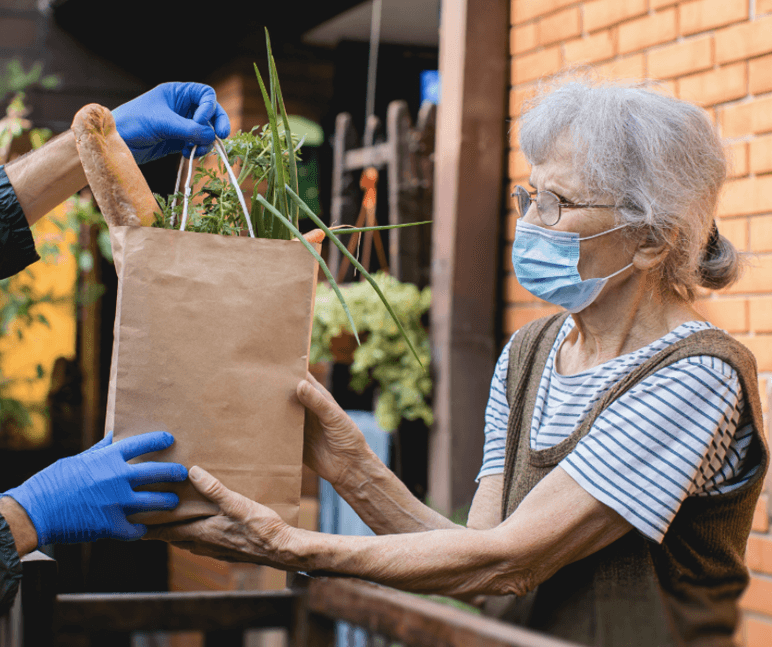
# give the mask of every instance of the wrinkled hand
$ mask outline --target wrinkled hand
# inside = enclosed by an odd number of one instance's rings
[[[20,486],[4,493],[17,501],[26,511],[36,529],[39,545],[91,541],[107,537],[126,540],[140,539],[146,531],[145,525],[130,523],[126,517],[137,512],[174,509],[180,501],[176,494],[167,492],[135,492],[133,488],[160,482],[177,482],[185,480],[188,472],[183,465],[169,462],[146,462],[131,464],[126,461],[146,453],[167,449],[174,441],[173,435],[165,432],[150,432],[112,443],[112,433],[94,446],[78,455],[62,459],[31,477]]]
[[[226,138],[230,132],[230,122],[224,109],[217,103],[215,91],[209,86],[198,83],[180,83],[172,82],[162,84],[113,110],[113,114],[118,132],[129,147],[137,163],[142,164],[182,150],[185,157],[190,157],[193,143],[199,147],[196,152],[197,157],[210,150],[216,136]]]
[[[287,549],[294,529],[283,522],[277,513],[266,507],[226,488],[220,481],[201,468],[194,465],[189,472],[189,479],[199,493],[220,507],[220,514],[190,522],[161,525],[149,528],[145,538],[163,540],[194,553],[232,562],[250,562],[290,570],[300,567],[293,562],[291,551]]]
[[[303,460],[306,465],[334,486],[340,483],[350,467],[370,452],[369,448],[363,434],[356,425],[337,403],[332,396],[309,372],[305,381],[301,381],[297,389],[297,394],[300,401],[306,408],[304,434]]]

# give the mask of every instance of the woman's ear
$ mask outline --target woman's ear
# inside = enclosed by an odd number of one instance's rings
[[[645,271],[653,268],[662,263],[670,251],[675,241],[677,234],[675,231],[668,232],[668,241],[659,240],[649,231],[642,234],[632,260],[633,264],[636,269]]]

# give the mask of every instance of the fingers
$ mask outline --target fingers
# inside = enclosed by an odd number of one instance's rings
[[[222,139],[226,138],[230,133],[231,127],[228,115],[219,103],[216,106],[214,118],[214,129],[218,137]]]
[[[173,444],[174,440],[173,436],[167,432],[157,431],[142,434],[124,439],[115,444],[122,456],[127,461],[143,454],[151,452],[160,451],[167,448]]]
[[[214,91],[211,87],[205,86],[201,89],[197,99],[198,104],[192,118],[195,122],[201,125],[208,125],[210,121],[215,114],[216,104],[216,96]]]
[[[207,519],[197,520],[155,525],[148,528],[147,533],[144,538],[164,541],[172,543],[185,542],[191,542],[201,534],[202,530],[202,525]]]
[[[211,126],[207,124],[201,124],[191,119],[187,119],[175,113],[171,112],[165,117],[162,134],[164,139],[175,140],[194,144],[198,146],[206,146],[210,145],[214,142],[215,134]]]
[[[147,526],[143,524],[131,524],[133,533],[132,531],[130,538],[127,539],[131,541],[141,539],[145,535],[147,531]]]
[[[85,451],[89,452],[99,450],[108,447],[112,444],[113,434],[112,430],[107,433],[107,435],[97,443]]]
[[[228,494],[235,494],[229,490],[217,479],[205,470],[197,466],[193,466],[190,470],[188,475],[191,482],[197,491],[211,501],[218,504],[223,511],[227,514],[222,504],[227,505]]]
[[[300,402],[314,413],[321,419],[328,421],[336,414],[339,407],[332,397],[328,392],[326,397],[323,392],[313,386],[311,382],[304,380],[299,383],[297,390],[297,394]]]
[[[326,399],[333,403],[337,404],[332,395],[310,372],[307,372],[307,380],[311,382],[314,387],[324,395]]]
[[[196,104],[194,113],[192,119],[199,124],[212,126],[217,136],[224,140],[230,133],[230,122],[227,114],[220,104],[216,101],[216,93],[212,87],[202,84],[193,84],[191,90],[190,99]]]
[[[140,512],[159,511],[171,510],[177,507],[179,503],[179,496],[173,493],[163,492],[136,492],[131,504],[124,507],[124,514],[127,516]]]
[[[197,159],[206,155],[210,153],[213,148],[213,144],[205,146],[197,146],[195,154],[195,158]],[[182,154],[186,159],[190,158],[193,146],[192,144],[186,144],[182,150]]]
[[[197,491],[205,497],[219,506],[224,515],[238,518],[243,511],[246,504],[252,503],[251,501],[225,487],[220,481],[203,469],[197,466],[193,466],[189,471],[188,475],[191,482]]]
[[[196,88],[198,95],[196,99],[198,103],[192,120],[201,125],[211,127],[216,135],[222,139],[226,138],[230,133],[230,122],[227,114],[220,104],[216,100],[216,96],[215,92],[211,87],[201,85]],[[189,157],[189,150],[187,154]],[[206,154],[202,152],[199,154]]]
[[[161,482],[179,482],[184,481],[187,477],[187,470],[182,464],[167,462],[155,462],[150,461],[131,465],[131,475],[129,481],[131,487],[134,488]]]
[[[142,524],[133,524],[124,518],[123,518],[121,522],[116,526],[110,534],[111,538],[127,541],[132,541],[140,539],[147,533],[147,527]]]

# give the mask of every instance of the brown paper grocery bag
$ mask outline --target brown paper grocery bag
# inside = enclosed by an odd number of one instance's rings
[[[299,241],[272,240],[127,226],[110,228],[119,283],[106,429],[113,429],[115,440],[160,429],[174,434],[175,444],[167,450],[147,455],[142,459],[176,461],[188,467],[199,465],[221,480],[227,487],[274,509],[287,522],[296,524],[300,495],[304,410],[296,396],[296,385],[306,376],[317,269],[316,261]],[[182,501],[173,512],[134,514],[131,521],[158,524],[217,513],[217,507],[207,502],[187,483],[156,488],[177,491]]]

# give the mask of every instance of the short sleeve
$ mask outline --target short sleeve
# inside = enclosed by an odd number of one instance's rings
[[[8,178],[4,167],[0,166],[0,280],[7,278],[21,271],[40,258],[35,248],[34,241],[26,218],[19,203],[15,192]]]
[[[709,495],[730,484],[742,472],[744,449],[750,442],[752,430],[737,428],[744,403],[737,373],[728,365],[715,357],[701,356],[680,360],[650,376],[614,402],[600,415],[590,431],[559,465],[588,493],[617,512],[648,538],[660,543],[684,500],[691,495]]]
[[[488,401],[486,406],[484,431],[485,437],[483,460],[482,466],[477,478],[478,483],[481,477],[504,473],[505,456],[507,429],[509,414],[509,407],[506,395],[506,389],[509,355],[513,335],[502,351],[497,362],[491,382]]]

